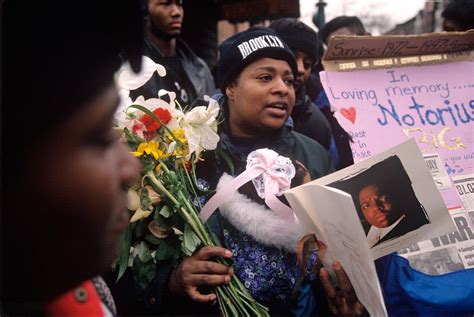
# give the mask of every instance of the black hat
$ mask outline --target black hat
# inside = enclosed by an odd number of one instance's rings
[[[297,50],[307,54],[316,62],[319,58],[319,40],[316,32],[304,23],[294,18],[282,18],[273,21],[270,25],[269,28],[273,29],[288,46],[293,50]]]
[[[291,50],[278,36],[276,32],[268,28],[260,27],[251,27],[248,30],[238,33],[227,39],[218,46],[220,56],[217,67],[217,77],[220,89],[225,95],[225,90],[229,83],[236,78],[245,67],[260,58],[268,57],[275,59],[287,61],[295,76],[297,75],[297,67],[295,58]]]

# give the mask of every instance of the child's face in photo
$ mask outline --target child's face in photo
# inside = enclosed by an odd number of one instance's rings
[[[368,185],[361,190],[359,194],[359,199],[360,207],[366,219],[371,225],[379,228],[383,228],[387,227],[393,223],[391,220],[392,204],[385,193],[382,193],[377,185]]]
[[[38,209],[33,216],[38,226],[45,227],[44,234],[39,237],[42,246],[37,246],[51,265],[45,268],[45,274],[55,274],[60,282],[63,274],[67,276],[72,270],[78,282],[98,274],[110,266],[118,253],[119,236],[125,229],[129,221],[129,217],[126,205],[126,185],[136,179],[139,169],[139,162],[129,154],[127,148],[119,139],[112,126],[113,116],[119,100],[115,87],[110,86],[75,113],[67,117],[49,133],[37,142],[37,147],[30,153],[35,157],[28,163],[28,183],[32,187],[24,190],[31,193]],[[70,283],[70,277],[64,277],[65,283]],[[34,203],[27,208],[34,208]]]
[[[291,69],[286,61],[279,60],[268,58],[261,58],[247,66],[240,74],[238,79],[227,87],[226,93],[230,100],[229,109],[229,122],[232,134],[242,136],[256,136],[269,133],[281,128],[292,112],[295,100],[295,92],[293,87],[294,77]]]

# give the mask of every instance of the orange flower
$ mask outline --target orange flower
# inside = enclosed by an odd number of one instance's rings
[[[151,132],[155,131],[161,127],[161,124],[149,115],[145,114],[139,121],[141,122],[145,125],[147,132]],[[172,118],[172,117],[169,111],[165,109],[161,108],[157,108],[151,112],[156,115],[163,125],[169,123]]]

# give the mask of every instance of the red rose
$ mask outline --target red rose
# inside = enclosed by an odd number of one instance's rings
[[[145,114],[139,121],[143,123],[145,125],[146,129],[148,132],[152,132],[158,130],[161,126],[161,124],[149,115]],[[172,118],[172,117],[169,111],[165,109],[161,108],[157,108],[151,112],[156,115],[163,125],[169,123]]]

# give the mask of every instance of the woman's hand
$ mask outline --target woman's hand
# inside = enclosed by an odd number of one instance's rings
[[[320,278],[326,293],[330,310],[334,315],[357,316],[368,315],[366,309],[359,301],[357,297],[350,281],[343,268],[340,263],[336,261],[332,266],[336,275],[340,289],[340,291],[336,291],[331,283],[327,269],[323,268],[320,269]]]
[[[216,286],[229,283],[233,273],[232,268],[212,261],[212,257],[232,258],[232,252],[222,247],[204,247],[190,257],[184,259],[178,267],[172,272],[169,283],[169,288],[172,293],[177,294],[185,294],[195,301],[202,302],[211,302],[217,299],[215,293],[205,294],[201,293],[198,287],[203,286]]]

